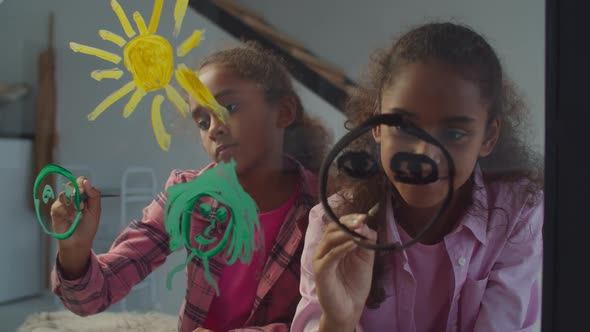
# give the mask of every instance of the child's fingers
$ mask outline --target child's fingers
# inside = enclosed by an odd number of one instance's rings
[[[52,219],[55,220],[60,220],[65,219],[68,215],[68,213],[61,201],[57,200],[52,204],[51,208],[50,213]]]
[[[333,223],[328,225],[320,243],[317,247],[315,257],[318,259],[329,253],[329,252],[343,243],[353,239],[353,237],[340,228],[337,224]],[[363,227],[366,219],[366,215],[358,214],[344,215],[340,220],[340,222],[350,229],[358,232],[359,231],[358,227]]]
[[[365,214],[350,214],[340,218],[340,222],[349,228],[349,229],[354,230],[358,229],[363,225],[364,225],[367,220],[367,215]]]
[[[375,231],[370,228],[365,224],[368,220],[368,214],[354,214],[352,215],[348,215],[341,218],[340,221],[350,229],[355,231],[355,232],[368,238],[369,242],[373,242],[377,240],[377,235]],[[355,238],[355,240],[360,241],[366,241],[368,240],[363,240]]]
[[[81,195],[87,192],[86,191],[85,188],[83,184],[86,179],[84,176],[81,176],[76,179],[77,185],[80,191],[80,195]]]
[[[75,186],[71,183],[73,182],[68,182],[64,187],[64,191],[61,192],[59,197],[58,198],[65,206],[74,208]]]
[[[68,228],[71,224],[75,218],[75,214],[70,211],[69,207],[65,206],[61,201],[57,200],[52,204],[50,212],[51,220],[55,231],[58,231]]]
[[[58,200],[66,210],[68,214],[71,214],[76,212],[76,208],[73,199],[74,198],[70,196],[65,194],[65,192],[60,192],[57,202]]]
[[[62,204],[67,206],[69,204],[69,200],[66,197],[65,192],[60,192],[56,201],[58,201]]]
[[[361,242],[365,243],[376,244],[377,242],[377,233],[366,225],[364,225],[357,231],[368,239],[361,239],[355,238],[354,241],[357,246]],[[358,255],[362,256],[366,260],[372,260],[375,254],[374,250],[362,247],[363,246],[359,245]]]
[[[323,237],[316,250],[315,256],[318,260],[324,256],[334,248],[348,241],[351,241],[352,239],[351,235],[339,229],[324,233]]]
[[[99,190],[92,186],[89,180],[85,178],[82,179],[81,187],[83,187],[86,194],[87,194],[88,198],[86,201],[86,205],[91,212],[96,215],[100,212],[101,206],[101,194]]]
[[[316,257],[315,264],[316,268],[322,269],[323,271],[329,270],[337,266],[340,261],[348,254],[359,247],[357,245],[353,240],[349,239],[343,243],[331,248],[325,255]]]
[[[339,221],[340,223],[350,230],[355,231],[365,223],[367,219],[367,215],[361,214],[349,214],[351,215],[346,215],[340,218]],[[341,230],[341,226],[334,222],[327,225],[325,232],[330,232],[334,231]]]
[[[359,241],[365,241],[373,243],[375,243],[377,239],[377,233],[372,229],[366,225],[363,225],[363,226],[356,230],[359,234],[364,236],[368,239],[366,240],[356,239]]]
[[[100,196],[100,191],[94,187],[88,179],[84,177],[80,177],[79,179],[81,180],[80,185],[81,190],[83,190],[87,194],[89,198],[99,198]]]
[[[365,239],[355,238],[352,240],[356,243],[361,242],[367,242],[373,244],[377,243],[377,233],[366,224],[368,220],[368,214],[358,214],[356,215],[351,215],[341,218],[341,222],[346,225],[350,228],[354,227],[354,231],[363,236],[367,238]],[[360,248],[360,252],[368,258],[371,257],[375,253],[370,249]]]

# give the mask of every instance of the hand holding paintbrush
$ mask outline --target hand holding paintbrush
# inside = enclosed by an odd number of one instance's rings
[[[323,310],[320,325],[326,327],[335,328],[339,330],[354,330],[366,301],[370,288],[373,270],[375,251],[359,246],[360,240],[353,237],[342,229],[337,223],[330,222],[327,226],[322,238],[317,247],[312,260],[313,271],[316,281],[318,299]],[[377,233],[365,224],[369,218],[375,216],[379,208],[379,204],[375,204],[366,214],[351,214],[340,217],[339,222],[350,230],[358,233],[366,237],[368,241],[374,243],[377,238]]]
[[[64,197],[71,202],[72,202],[75,194],[75,189],[71,182],[65,185],[64,196]],[[117,193],[104,193],[100,192],[100,197],[103,198],[107,198],[120,197],[121,195]],[[85,201],[89,198],[89,196],[81,191],[80,196],[80,200]]]

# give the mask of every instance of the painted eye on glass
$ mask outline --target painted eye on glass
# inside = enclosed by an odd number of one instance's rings
[[[206,218],[209,218],[211,214],[212,210],[212,208],[211,204],[207,203],[203,203],[199,205],[199,211],[202,216]]]
[[[368,178],[374,175],[378,172],[378,164],[372,156],[368,153],[364,151],[350,151],[345,153],[337,159],[337,166],[338,170],[353,178],[362,179]]]
[[[42,199],[45,204],[46,204],[51,200],[55,199],[55,194],[52,187],[49,185],[45,185],[42,195]]]
[[[223,207],[219,207],[216,212],[216,217],[219,223],[224,223],[227,221],[228,213],[228,212],[226,208],[222,206]]]

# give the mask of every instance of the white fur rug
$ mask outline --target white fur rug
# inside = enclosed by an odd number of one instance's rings
[[[177,317],[156,312],[142,313],[113,313],[107,312],[85,317],[78,316],[68,311],[60,311],[58,312],[43,312],[34,314],[29,316],[17,331],[18,332],[95,332],[173,332],[177,331]]]

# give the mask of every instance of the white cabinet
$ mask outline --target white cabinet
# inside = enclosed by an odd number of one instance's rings
[[[30,206],[32,192],[29,175],[31,171],[32,153],[32,141],[24,139],[8,139],[0,138],[0,303],[41,293],[43,283],[42,240],[43,233],[34,213]]]

